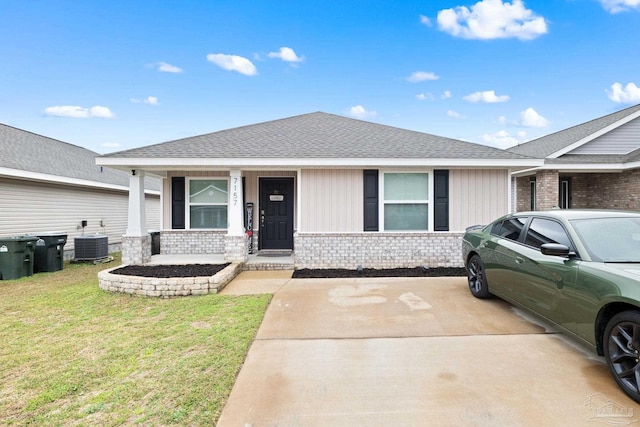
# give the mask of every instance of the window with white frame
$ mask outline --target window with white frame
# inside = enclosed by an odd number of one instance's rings
[[[429,173],[383,173],[383,180],[382,203],[384,227],[384,231],[427,231],[429,214]]]
[[[189,228],[196,229],[223,229],[227,228],[228,192],[228,179],[199,179],[190,178],[188,185],[188,202]]]

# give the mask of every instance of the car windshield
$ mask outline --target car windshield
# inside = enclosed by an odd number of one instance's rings
[[[582,219],[570,221],[585,247],[594,261],[623,263],[627,262],[634,263],[640,263],[640,217],[617,217],[613,218]]]

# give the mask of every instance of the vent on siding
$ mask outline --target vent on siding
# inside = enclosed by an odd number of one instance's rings
[[[90,261],[108,258],[108,236],[99,235],[87,235],[74,238],[75,256],[75,261]]]

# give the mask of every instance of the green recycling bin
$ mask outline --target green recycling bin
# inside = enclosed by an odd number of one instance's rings
[[[34,267],[34,255],[36,242],[39,238],[36,236],[19,236],[15,237],[0,238],[0,280],[9,280],[18,279],[25,276],[32,276]]]
[[[58,271],[63,269],[64,253],[64,246],[67,240],[67,234],[45,233],[39,233],[35,247],[34,272],[51,272]]]

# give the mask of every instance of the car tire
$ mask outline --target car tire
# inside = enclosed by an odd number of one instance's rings
[[[603,338],[604,355],[606,360],[607,365],[613,377],[623,391],[636,402],[640,403],[640,312],[636,311],[626,311],[617,314],[611,318],[607,324]]]
[[[478,255],[473,255],[469,260],[466,266],[469,288],[473,296],[477,298],[484,299],[491,298],[492,294],[490,293],[483,263],[481,259]]]

